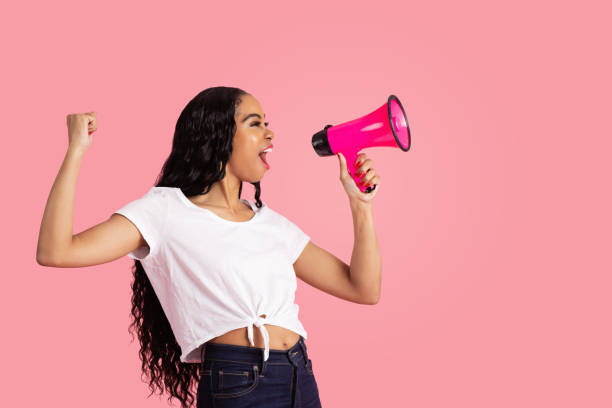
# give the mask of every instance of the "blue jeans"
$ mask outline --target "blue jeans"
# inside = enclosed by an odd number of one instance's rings
[[[197,408],[223,408],[254,407],[277,408],[322,408],[311,361],[308,357],[304,339],[301,335],[296,344],[287,350],[270,349],[268,361],[263,362],[263,348],[214,343],[205,343],[204,360],[200,364],[200,378],[197,390]]]

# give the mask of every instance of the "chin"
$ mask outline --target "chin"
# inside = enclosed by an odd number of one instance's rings
[[[262,175],[261,173],[261,176],[257,178],[245,180],[248,181],[250,183],[255,183],[260,182],[263,178],[265,174],[264,172]]]

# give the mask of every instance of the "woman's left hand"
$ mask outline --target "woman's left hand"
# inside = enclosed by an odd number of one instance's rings
[[[340,179],[350,199],[354,199],[363,202],[369,202],[373,199],[380,187],[380,177],[373,168],[371,159],[368,159],[365,153],[359,153],[356,162],[361,163],[356,170],[362,174],[366,173],[360,180],[367,185],[376,185],[376,187],[373,191],[366,193],[361,191],[349,173],[347,168],[346,159],[342,153],[338,153],[340,168]]]

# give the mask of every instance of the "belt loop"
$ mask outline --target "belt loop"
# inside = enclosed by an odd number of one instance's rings
[[[303,352],[304,361],[307,366],[308,363],[308,357],[306,347],[303,340],[303,337],[300,335],[299,343],[301,348]]]
[[[265,361],[265,349],[262,349],[262,363],[261,368],[262,366],[261,372],[259,375],[263,376],[265,372],[267,365],[267,361]],[[268,358],[270,357],[269,355]]]

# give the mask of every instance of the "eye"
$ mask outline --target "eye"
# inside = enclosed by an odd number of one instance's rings
[[[253,122],[251,126],[259,126],[261,122],[257,121],[255,122]],[[264,124],[267,128],[269,126],[269,122],[265,122]]]

